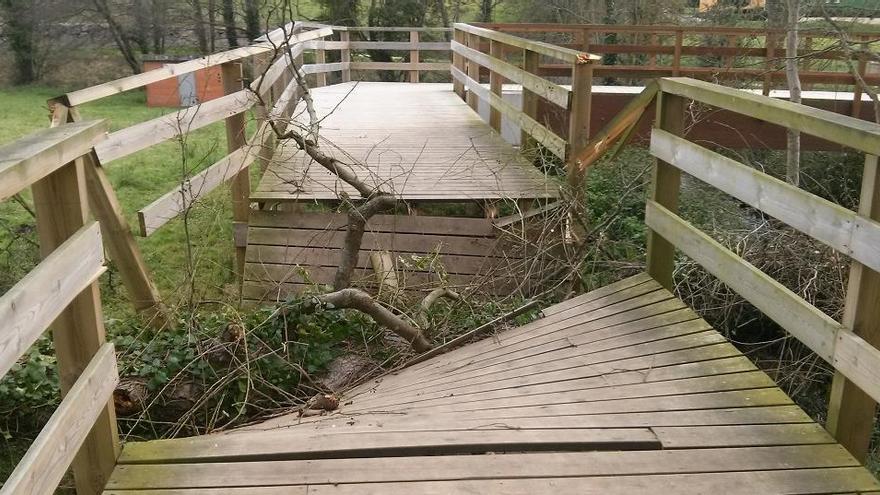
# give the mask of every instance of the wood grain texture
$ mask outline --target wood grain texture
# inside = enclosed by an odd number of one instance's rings
[[[103,120],[94,120],[60,125],[32,133],[23,138],[0,147],[0,202],[17,193],[61,167],[86,154],[99,142],[106,138],[107,122]]]
[[[114,345],[106,342],[99,350],[69,391],[18,465],[0,490],[1,495],[30,494],[53,494],[90,431],[108,403],[118,382]]]
[[[640,274],[547,309],[547,316],[359,386],[343,394],[341,410],[325,416],[302,418],[292,414],[222,434],[128,445],[109,484],[107,494],[270,493],[322,493],[572,493],[705,493],[721,483],[734,494],[744,485],[743,493],[832,493],[877,491],[880,484],[752,363],[680,301],[649,277]]]

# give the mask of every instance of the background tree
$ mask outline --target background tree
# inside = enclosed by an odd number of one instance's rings
[[[228,44],[231,49],[239,46],[238,39],[238,32],[235,17],[235,5],[234,0],[223,0],[222,17],[223,17],[225,32]]]
[[[16,74],[13,81],[17,84],[28,84],[37,81],[42,60],[37,41],[38,33],[38,6],[41,2],[26,0],[0,0],[0,15],[3,21],[3,34],[8,41],[14,58]]]

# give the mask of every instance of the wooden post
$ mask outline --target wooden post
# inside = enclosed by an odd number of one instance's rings
[[[649,55],[648,62],[649,67],[656,67],[657,63],[657,53],[652,51]],[[650,46],[655,49],[658,45],[658,41],[659,39],[657,33],[652,33],[650,37]]]
[[[527,116],[537,121],[538,99],[538,95],[531,91],[523,87],[522,94],[522,112]],[[527,72],[538,75],[540,55],[527,49],[523,49],[523,69]],[[520,149],[526,151],[536,150],[537,144],[535,140],[524,130],[521,133]]]
[[[581,33],[582,38],[581,45],[581,51],[588,53],[590,48],[591,40],[591,31],[588,29],[583,29]]]
[[[472,60],[467,60],[467,76],[480,84],[480,65]],[[476,93],[472,91],[468,91],[467,96],[467,103],[474,111],[479,112],[479,99]],[[480,51],[480,36],[468,33],[467,38],[467,46],[475,50]]]
[[[775,55],[776,36],[774,32],[768,30],[765,40],[765,74],[762,89],[762,94],[765,96],[769,96],[772,86],[772,72],[774,71],[773,62]]]
[[[315,58],[316,64],[326,64],[326,51],[322,48],[317,48],[315,54]],[[327,73],[323,71],[316,74],[316,87],[322,87],[327,85]],[[318,41],[319,44],[324,42],[322,41]]]
[[[247,239],[247,231],[250,209],[250,182],[249,167],[246,167],[230,180],[231,188],[233,219],[233,238],[235,250],[235,271],[240,284],[243,280]],[[227,152],[232,152],[246,145],[246,125],[244,112],[225,118],[227,141]],[[225,94],[231,94],[241,90],[243,86],[241,64],[237,62],[230,62],[221,65],[222,76]]]
[[[877,404],[872,398],[837,371],[833,381],[826,428],[852,455],[862,462],[866,461],[874,423]],[[848,286],[842,323],[874,347],[880,347],[880,274],[853,260],[851,266]],[[865,162],[859,210],[859,214],[876,221],[880,219],[880,176],[877,156],[867,155]]]
[[[41,255],[43,259],[88,222],[88,211],[83,160],[78,160],[63,167],[32,185]],[[95,282],[82,292],[52,324],[52,331],[62,394],[66,394],[106,340],[98,283]],[[78,495],[100,494],[114,467],[120,451],[115,414],[111,401],[104,408],[83,444],[72,464]]]
[[[344,66],[341,77],[342,77],[342,82],[347,82],[351,81],[351,70],[348,66],[351,62],[350,35],[350,31],[340,31],[340,40],[345,43],[345,47],[341,49],[341,61]]]
[[[589,141],[591,104],[591,91],[593,67],[591,61],[575,62],[572,72],[572,84],[571,99],[569,107],[569,121],[568,148],[567,152],[568,160],[566,165],[569,184],[578,192],[582,190],[586,171],[581,169],[575,158],[586,148]]]
[[[649,229],[647,233],[647,272],[663,286],[669,290],[673,290],[673,277],[675,246],[668,241]],[[681,175],[680,170],[668,163],[656,159],[653,169],[650,198],[671,211],[677,213]],[[682,135],[684,130],[684,114],[687,103],[683,97],[660,92],[657,96],[657,106],[655,126],[676,135]]]
[[[461,72],[465,72],[466,69],[464,57],[453,51],[453,66]],[[455,92],[462,100],[466,100],[465,86],[457,79],[453,78],[453,87]],[[466,40],[465,33],[458,29],[454,29],[453,38],[457,43],[464,45],[466,44]]]
[[[135,309],[146,317],[151,327],[158,329],[169,328],[170,321],[157,289],[117,197],[103,167],[97,157],[93,153],[82,158],[85,179],[88,192],[87,198],[94,215],[100,223],[103,239],[110,258],[114,263],[118,270],[129,297]],[[52,125],[59,125],[65,121],[70,122],[81,121],[81,117],[76,107],[67,107],[55,101],[54,105]]]
[[[496,72],[490,69],[490,91],[500,98],[503,98],[502,90],[504,78]],[[490,111],[490,117],[489,121],[492,128],[499,133],[501,133],[501,121],[502,117],[500,111],[493,106],[489,105]],[[503,44],[494,40],[490,40],[490,54],[493,58],[501,60],[503,57]]]
[[[413,45],[413,47],[410,51],[410,62],[413,67],[409,73],[409,83],[419,83],[420,74],[417,66],[420,61],[420,57],[418,45],[420,39],[418,31],[410,31],[410,41]]]
[[[683,43],[683,30],[679,29],[675,31],[675,42],[673,60],[673,64],[672,75],[676,77],[680,75],[681,60]]]
[[[728,35],[726,38],[727,43],[727,48],[731,49],[731,54],[722,57],[723,64],[727,69],[732,68],[735,64],[736,59],[735,50],[734,50],[737,46],[738,36],[734,35]]]

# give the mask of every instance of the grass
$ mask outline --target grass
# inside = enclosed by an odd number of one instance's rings
[[[108,164],[107,171],[130,225],[134,228],[138,225],[136,212],[178,185],[183,177],[190,176],[225,155],[225,132],[222,122],[190,133],[184,142],[172,140]],[[194,255],[196,289],[202,297],[215,298],[223,293],[224,286],[235,279],[231,271],[232,249],[228,188],[223,186],[206,197],[191,210],[188,220],[189,234]],[[186,231],[182,219],[176,218],[147,239],[138,238],[147,263],[164,297],[172,304],[181,297],[187,269]],[[36,261],[35,237],[32,230],[33,219],[20,204],[8,201],[0,205],[0,249],[6,246],[7,270],[0,278],[0,291],[4,291],[25,274]],[[46,100],[63,92],[42,86],[0,90],[0,97],[6,104],[0,112],[0,145],[46,127],[48,113]],[[146,107],[144,94],[138,90],[85,105],[81,110],[83,117],[108,119],[112,131],[162,115],[171,110]],[[111,265],[111,272],[101,280],[108,318],[125,317],[130,311],[123,288]],[[30,199],[26,192],[22,195],[28,203]]]

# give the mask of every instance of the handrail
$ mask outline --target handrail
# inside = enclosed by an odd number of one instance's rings
[[[51,324],[61,386],[65,398],[0,490],[0,495],[10,495],[22,493],[52,494],[72,464],[79,493],[99,493],[113,468],[119,449],[111,397],[118,380],[113,345],[105,341],[97,279],[105,270],[101,230],[97,222],[88,220],[86,198],[79,194],[84,187],[82,174],[78,173],[76,160],[89,153],[92,147],[105,136],[106,121],[91,121],[58,126],[38,132],[0,148],[0,156],[7,157],[0,164],[0,199],[31,186],[33,191],[43,260],[0,298],[0,321],[4,321],[4,330],[0,334],[0,378],[4,377]]]
[[[491,40],[533,52],[570,63],[583,63],[587,61],[600,61],[601,57],[576,50],[560,47],[556,45],[538,41],[534,41],[496,31],[462,23],[455,23],[454,29],[459,30]]]
[[[829,413],[829,429],[855,456],[865,459],[876,403],[880,398],[880,307],[875,297],[880,291],[880,184],[877,153],[880,149],[880,125],[805,106],[685,78],[660,79],[657,124],[651,135],[651,152],[656,158],[653,189],[645,211],[648,230],[648,272],[668,288],[672,288],[673,253],[676,247],[715,275],[837,370]],[[843,321],[839,323],[676,214],[681,171],[687,173],[852,258],[852,263]],[[687,100],[722,108],[819,137],[866,153],[861,200],[856,213],[681,137]]]

